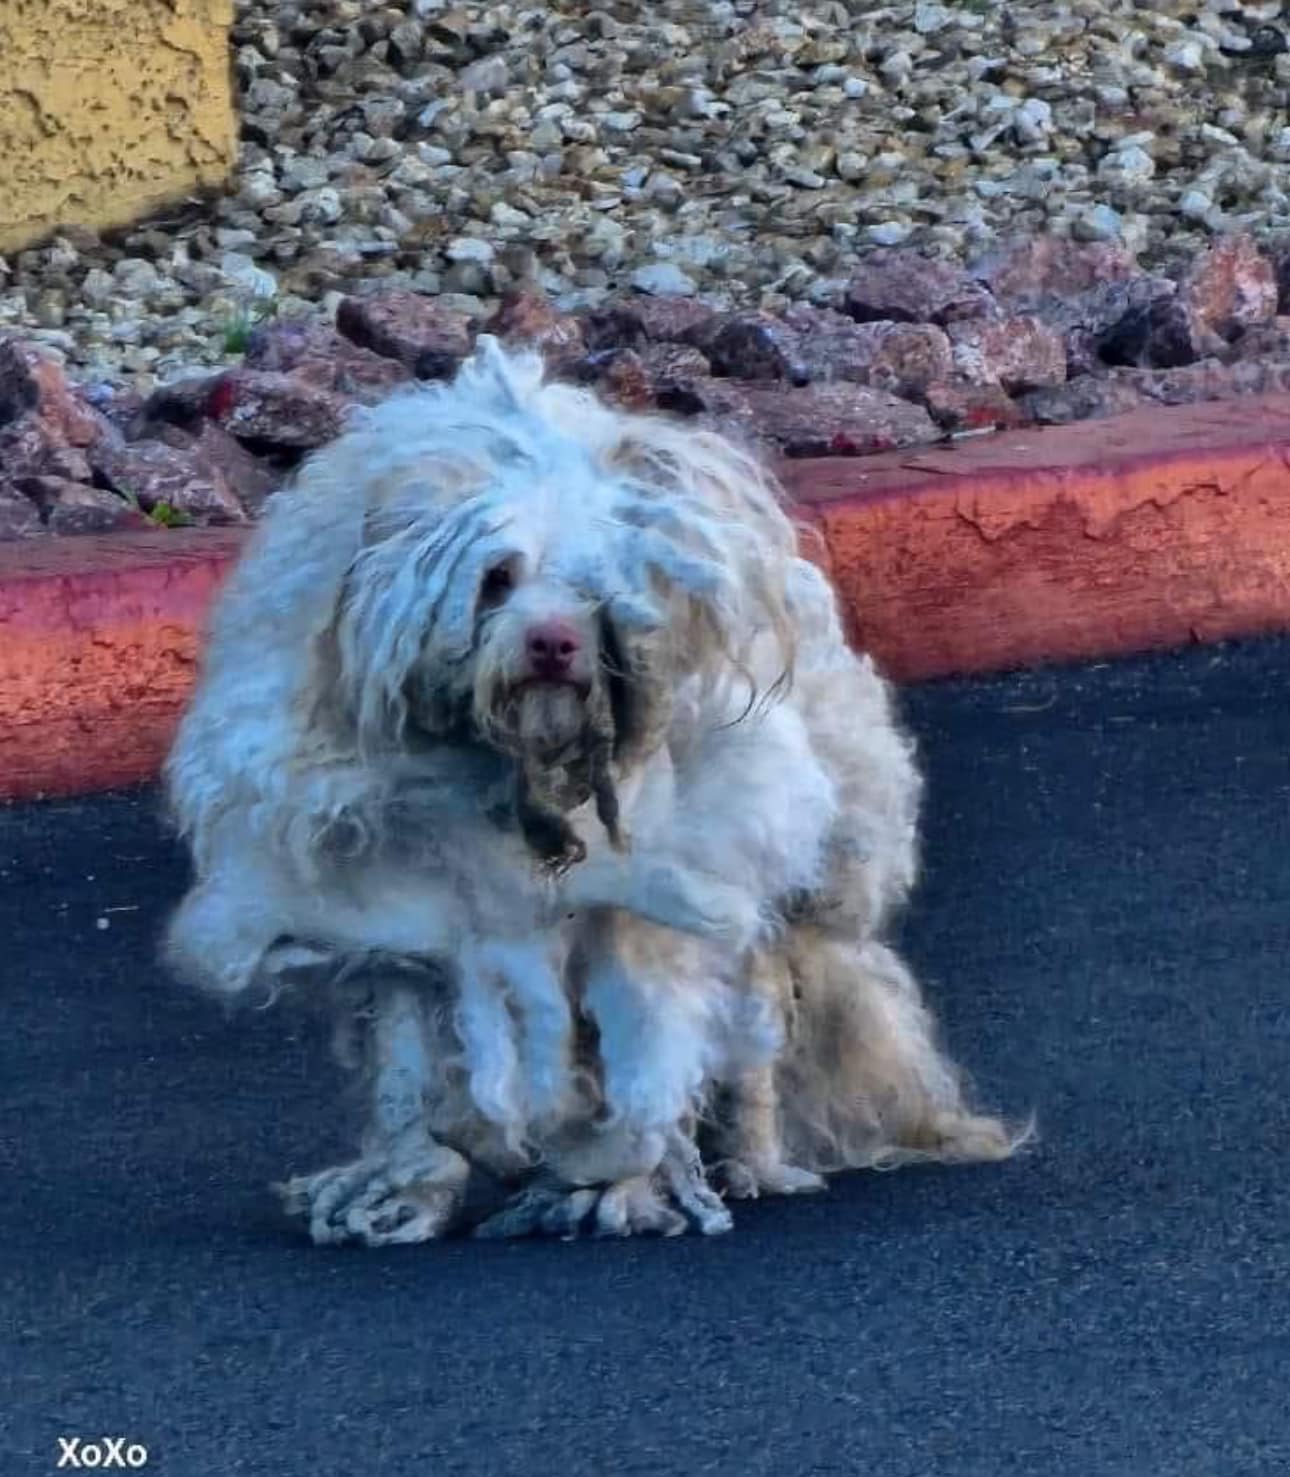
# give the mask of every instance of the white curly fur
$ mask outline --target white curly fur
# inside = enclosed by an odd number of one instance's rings
[[[308,1213],[317,1239],[406,1240],[442,1233],[459,1214],[468,1160],[506,1177],[537,1163],[558,1184],[622,1183],[601,1216],[616,1228],[672,1228],[649,1176],[708,1228],[723,1229],[679,1128],[726,1090],[731,1107],[712,1139],[741,1192],[803,1187],[809,1171],[921,1153],[983,1158],[1013,1145],[998,1123],[969,1115],[912,981],[875,936],[914,880],[918,771],[873,666],[846,649],[828,582],[801,557],[772,479],[751,455],[713,434],[608,408],[584,391],[542,381],[540,361],[485,341],[452,385],[406,392],[363,414],[277,498],[220,600],[200,683],[168,764],[169,789],[198,874],[168,936],[179,971],[231,999],[299,974],[369,979],[361,1042],[377,1125],[390,1092],[416,1109],[367,1142],[359,1164],[291,1183],[287,1200]],[[526,632],[553,618],[577,632],[579,649],[569,686],[534,682],[526,664]],[[524,1202],[548,1229],[569,1216],[541,1194]],[[417,986],[391,960],[424,969]]]

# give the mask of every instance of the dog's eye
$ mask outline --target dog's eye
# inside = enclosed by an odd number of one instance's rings
[[[506,565],[498,565],[488,571],[483,580],[481,588],[481,602],[487,606],[494,606],[501,603],[514,587],[514,579],[511,569]]]

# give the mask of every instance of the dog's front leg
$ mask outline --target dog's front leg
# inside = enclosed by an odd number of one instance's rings
[[[543,1172],[535,1182],[478,1232],[487,1236],[539,1234],[575,1235],[584,1228],[601,1235],[678,1234],[692,1225],[707,1235],[731,1229],[731,1217],[708,1184],[688,1125],[721,1049],[723,1002],[713,992],[720,991],[690,957],[702,947],[671,930],[657,927],[612,909],[601,909],[580,920],[576,950],[582,1007],[596,1025],[601,1115],[593,1120],[570,1121],[542,1139]]]
[[[362,1046],[369,1093],[368,1120],[363,1137],[361,1155],[357,1161],[291,1180],[279,1188],[288,1213],[307,1217],[311,1238],[318,1244],[356,1243],[375,1246],[421,1242],[442,1236],[457,1223],[465,1197],[470,1165],[459,1153],[435,1141],[428,1124],[428,1099],[437,1069],[425,990],[413,984],[380,983],[373,990],[372,1008]]]
[[[686,865],[666,852],[645,848],[623,854],[605,851],[572,868],[561,881],[561,901],[573,909],[619,909],[649,922],[719,943],[735,954],[750,947],[765,924],[755,900],[742,889]]]

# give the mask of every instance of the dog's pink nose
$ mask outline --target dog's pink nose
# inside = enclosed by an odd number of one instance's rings
[[[558,679],[568,676],[582,645],[579,633],[570,622],[556,617],[531,626],[526,635],[526,648],[530,669],[535,676],[544,679]]]

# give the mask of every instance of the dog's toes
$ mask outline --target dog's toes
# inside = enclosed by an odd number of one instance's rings
[[[713,1172],[727,1199],[754,1199],[763,1194],[782,1194],[787,1195],[819,1192],[826,1188],[826,1180],[817,1173],[779,1161],[727,1159],[716,1165]]]
[[[311,1239],[318,1245],[357,1244],[370,1247],[411,1244],[440,1238],[454,1228],[461,1210],[469,1167],[464,1159],[450,1150],[431,1142],[383,1155],[371,1156],[312,1175],[296,1177],[276,1188],[287,1214],[307,1220]]]
[[[531,1236],[541,1231],[546,1221],[555,1213],[560,1202],[567,1198],[567,1193],[552,1185],[538,1184],[527,1187],[512,1197],[502,1209],[489,1216],[474,1228],[473,1235],[480,1239],[501,1239]]]
[[[542,1218],[541,1229],[545,1234],[559,1237],[566,1240],[576,1239],[583,1225],[593,1210],[599,1198],[599,1192],[591,1187],[574,1191],[562,1197]]]
[[[617,1182],[605,1189],[596,1207],[595,1218],[596,1235],[603,1237],[617,1237],[646,1234],[670,1237],[682,1234],[690,1227],[685,1215],[669,1206],[647,1176],[641,1176]]]
[[[345,1214],[344,1224],[348,1239],[370,1248],[398,1245],[409,1245],[442,1238],[454,1226],[461,1203],[460,1193],[455,1187],[439,1185],[414,1185],[383,1194],[372,1202],[351,1207]]]
[[[671,1197],[698,1230],[705,1235],[723,1234],[733,1229],[733,1217],[716,1192],[709,1186],[699,1153],[692,1143],[682,1135],[675,1134],[658,1173]]]

